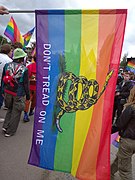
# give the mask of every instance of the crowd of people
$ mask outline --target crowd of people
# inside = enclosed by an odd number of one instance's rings
[[[111,180],[115,180],[115,174],[118,170],[120,177],[121,180],[131,180],[133,179],[132,174],[132,157],[135,152],[135,88],[134,73],[125,71],[126,72],[120,72],[118,76],[114,101],[114,105],[112,123],[112,133],[119,132],[120,138],[119,147],[118,152],[114,161],[111,166]]]
[[[1,80],[0,93],[0,108],[2,107],[4,102],[6,109],[7,107],[7,112],[5,118],[0,120],[3,121],[3,125],[2,129],[4,133],[5,137],[9,137],[15,134],[17,130],[20,120],[22,111],[24,111],[24,115],[23,122],[27,122],[31,119],[28,117],[34,114],[34,109],[36,105],[36,58],[35,53],[31,59],[31,63],[30,61],[30,57],[28,57],[26,52],[23,49],[23,47],[21,43],[17,42],[13,44],[11,45],[9,44],[5,44],[1,46],[0,51],[0,76]],[[27,63],[28,58],[29,59],[29,63]]]

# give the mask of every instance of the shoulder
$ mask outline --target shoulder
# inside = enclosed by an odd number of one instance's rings
[[[28,68],[24,65],[22,63],[21,67],[24,71],[28,71]]]
[[[130,109],[133,111],[135,111],[135,104],[131,104],[133,105],[130,105]]]
[[[124,111],[125,111],[125,114],[132,114],[132,112],[135,112],[135,104],[133,104],[128,106],[127,106]]]
[[[4,54],[0,53],[0,59],[5,61],[8,62],[12,62],[13,60],[6,54]]]
[[[36,63],[32,63],[28,65],[27,68],[31,71],[35,70],[33,71],[35,71],[36,67]]]
[[[12,62],[13,60],[9,57],[7,55],[7,60],[8,62]]]

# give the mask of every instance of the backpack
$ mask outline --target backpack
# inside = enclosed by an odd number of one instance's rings
[[[16,73],[19,68],[20,64],[18,64],[17,68],[15,70],[12,75],[10,75],[10,71],[8,70],[6,70],[5,75],[3,78],[3,82],[6,84],[8,84],[12,87],[14,87],[15,82],[16,82],[14,78],[14,77]]]

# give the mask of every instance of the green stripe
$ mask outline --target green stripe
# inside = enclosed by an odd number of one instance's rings
[[[14,29],[12,27],[8,25],[7,28],[7,29],[13,33],[14,31]]]
[[[65,15],[65,51],[66,67],[66,71],[74,73],[77,76],[79,76],[80,66],[80,56],[81,28],[81,10],[77,15],[73,14],[68,11],[68,15]],[[56,144],[55,157],[54,169],[64,171],[71,172],[72,162],[73,143],[74,131],[75,117],[76,113],[65,113],[61,119],[60,123],[63,130],[63,133],[58,133],[57,140]],[[68,99],[68,94],[66,91],[65,98],[67,101]],[[69,81],[68,86],[68,88],[71,82]],[[66,11],[65,14],[67,13]]]

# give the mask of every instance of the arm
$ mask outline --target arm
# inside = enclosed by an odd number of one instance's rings
[[[127,125],[129,122],[131,118],[132,114],[132,107],[130,106],[128,106],[122,113],[118,120],[116,124],[118,128],[118,130],[124,130],[127,126]]]
[[[26,95],[26,99],[29,100],[30,99],[30,95],[29,84],[29,80],[28,71],[27,69],[24,73],[24,87]]]
[[[0,13],[1,15],[8,14],[9,14],[8,9],[3,6],[0,6]]]
[[[130,91],[133,87],[133,84],[130,82],[127,86],[125,90],[123,91],[125,92],[120,92],[120,96],[123,96],[120,98],[127,98],[129,96],[130,92]]]
[[[4,94],[4,86],[3,77],[5,76],[6,72],[7,65],[6,63],[3,69],[1,81],[1,93]]]

